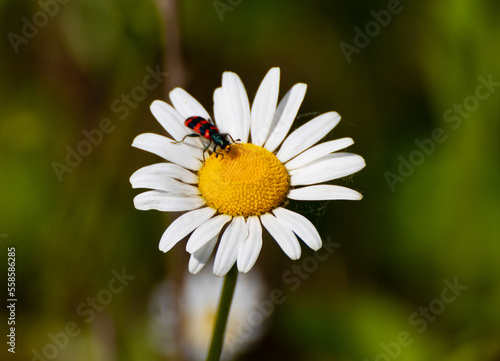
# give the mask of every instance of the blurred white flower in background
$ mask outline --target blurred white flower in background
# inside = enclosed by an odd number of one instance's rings
[[[176,354],[181,354],[189,361],[205,360],[208,351],[223,283],[223,279],[214,276],[210,269],[206,268],[196,275],[185,273],[180,288],[171,280],[164,281],[155,288],[150,299],[149,338],[153,347],[158,353],[172,356]],[[269,314],[263,314],[259,307],[266,296],[266,287],[257,269],[253,272],[239,275],[229,317],[223,351],[222,360],[229,361],[246,350],[259,339],[263,334]]]

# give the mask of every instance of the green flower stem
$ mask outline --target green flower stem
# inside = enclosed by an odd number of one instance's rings
[[[225,276],[220,300],[215,323],[211,343],[206,361],[219,361],[222,351],[225,333],[227,322],[237,280],[238,272],[236,265],[235,264]]]

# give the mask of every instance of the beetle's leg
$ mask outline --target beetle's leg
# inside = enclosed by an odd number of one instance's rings
[[[209,148],[209,146],[213,143],[210,141],[205,147],[203,150],[203,161],[205,161],[205,153]]]
[[[223,135],[221,136],[228,137],[231,139],[232,143],[239,142],[237,141],[241,141],[241,139],[237,139],[236,142],[229,133],[223,133],[225,134],[221,134]]]
[[[181,141],[178,141],[172,142],[172,144],[176,144],[184,142],[184,140],[188,137],[199,137],[200,135],[196,133],[192,133],[192,134],[185,135]]]
[[[214,148],[214,150],[213,150],[216,155],[216,157],[217,159],[220,154],[223,159],[224,155],[222,152],[222,149],[219,151],[216,150],[217,145],[215,145]]]

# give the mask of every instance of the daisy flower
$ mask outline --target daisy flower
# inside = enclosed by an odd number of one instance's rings
[[[171,105],[159,100],[154,101],[151,106],[152,113],[172,138],[151,133],[141,134],[134,139],[132,146],[159,155],[167,161],[141,168],[130,177],[131,187],[151,189],[134,197],[134,205],[139,210],[157,210],[167,212],[187,211],[170,224],[162,236],[159,245],[160,251],[167,252],[186,236],[190,235],[185,248],[191,254],[188,268],[191,273],[198,273],[208,261],[218,242],[213,269],[215,275],[223,277],[236,262],[239,272],[248,272],[254,265],[261,250],[263,227],[268,231],[288,257],[294,260],[301,257],[301,248],[298,237],[313,250],[321,248],[322,242],[317,230],[307,218],[285,208],[288,199],[307,201],[324,200],[361,200],[361,194],[349,188],[323,183],[350,175],[365,167],[365,160],[359,155],[340,151],[354,143],[350,137],[318,143],[340,122],[340,115],[333,111],[317,116],[287,136],[304,98],[307,86],[302,83],[295,84],[278,104],[280,68],[272,68],[261,82],[251,106],[244,86],[237,73],[225,72],[222,77],[222,86],[214,91],[214,117],[195,99],[183,89],[177,88],[170,92]],[[204,139],[189,138],[178,144],[193,131],[184,125],[185,119],[193,116],[211,119],[222,133],[230,134],[237,141],[224,150],[218,151],[222,155],[204,153]]]

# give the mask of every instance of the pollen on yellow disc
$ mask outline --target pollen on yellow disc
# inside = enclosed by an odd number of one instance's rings
[[[208,158],[199,172],[199,188],[208,205],[221,213],[233,216],[245,216],[258,215],[268,212],[282,204],[285,200],[290,187],[290,178],[286,169],[276,156],[264,148],[248,143],[242,144],[232,144],[229,150],[224,150],[217,158],[215,153]]]

